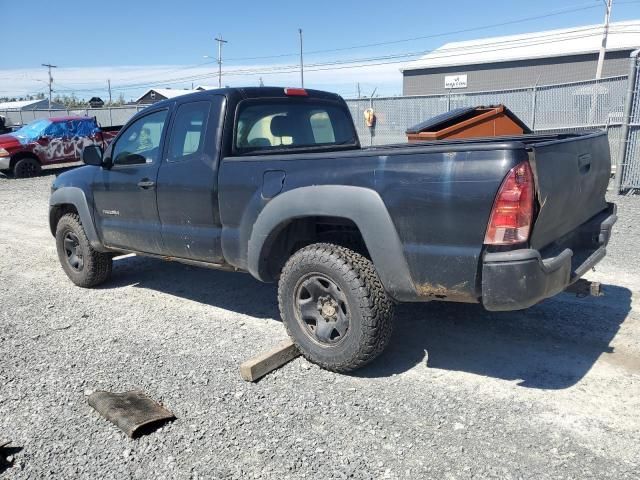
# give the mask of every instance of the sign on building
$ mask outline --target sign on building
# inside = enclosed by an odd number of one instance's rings
[[[445,89],[454,89],[467,88],[467,75],[466,74],[462,75],[455,75],[445,76]]]

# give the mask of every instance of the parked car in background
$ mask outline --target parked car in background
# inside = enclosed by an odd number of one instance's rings
[[[5,117],[0,115],[0,135],[8,133],[12,131],[12,129],[6,125],[6,119]]]
[[[97,145],[104,149],[119,131],[121,127],[100,127],[94,117],[67,116],[35,120],[13,132],[0,135],[0,171],[8,171],[18,178],[35,176],[39,174],[42,166],[63,163],[80,161],[83,148],[89,145]]]

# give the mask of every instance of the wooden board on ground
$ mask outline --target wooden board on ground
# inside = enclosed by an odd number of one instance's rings
[[[299,351],[296,347],[289,339],[281,343],[272,349],[242,363],[240,367],[240,373],[242,378],[246,381],[252,382],[257,380],[268,373],[280,367],[300,355]]]

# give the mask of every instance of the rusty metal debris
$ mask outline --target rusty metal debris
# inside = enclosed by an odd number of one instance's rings
[[[575,293],[578,297],[595,296],[600,296],[605,295],[603,294],[600,282],[592,282],[585,279],[580,279],[569,286],[565,291],[569,293]]]
[[[97,391],[88,396],[88,403],[99,413],[122,430],[131,438],[149,433],[168,421],[175,419],[174,414],[140,391],[132,391],[121,393],[115,393],[103,391]]]

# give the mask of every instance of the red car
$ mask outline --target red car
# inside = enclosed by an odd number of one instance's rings
[[[12,172],[16,178],[32,177],[39,174],[42,166],[61,163],[75,162],[81,159],[82,150],[85,146],[97,144],[104,149],[117,133],[121,127],[111,127],[101,128],[94,117],[66,116],[36,120],[11,133],[0,135],[0,171]]]

